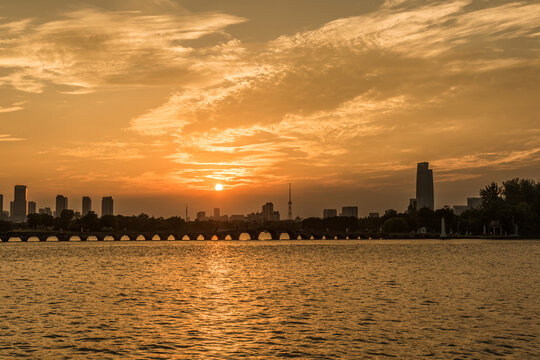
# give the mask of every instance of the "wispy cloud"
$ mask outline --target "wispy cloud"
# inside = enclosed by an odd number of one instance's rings
[[[23,141],[27,140],[25,138],[15,137],[11,135],[7,134],[0,134],[0,142],[14,142]]]
[[[23,109],[23,107],[22,105],[26,102],[22,101],[24,102],[18,102],[11,105],[7,107],[4,107],[0,106],[0,113],[8,113],[18,111]]]

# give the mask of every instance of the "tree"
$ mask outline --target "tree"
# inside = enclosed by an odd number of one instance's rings
[[[393,217],[386,220],[385,221],[382,226],[382,231],[386,233],[406,233],[410,231],[409,226],[405,218],[399,217]]]

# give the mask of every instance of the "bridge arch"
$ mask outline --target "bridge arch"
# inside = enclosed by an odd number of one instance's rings
[[[143,235],[141,234],[137,236],[135,240],[138,241],[146,241],[146,237]]]
[[[216,241],[219,240],[218,236],[217,235],[213,235],[211,238],[212,241]]]
[[[174,235],[170,234],[167,238],[168,241],[175,241],[176,239]]]
[[[251,237],[249,233],[245,232],[244,232],[239,235],[239,240],[244,241],[251,240]]]
[[[129,241],[131,240],[129,236],[127,235],[122,235],[119,240],[122,241]]]
[[[205,239],[203,235],[201,234],[199,234],[196,239],[196,240],[200,241],[204,241]]]
[[[229,234],[225,236],[224,240],[229,241],[233,240],[232,239],[232,236]]]
[[[74,236],[69,237],[68,241],[71,242],[78,242],[82,241],[81,237],[77,235],[72,235]]]
[[[30,242],[39,242],[42,240],[37,236],[31,236],[25,241]]]
[[[90,236],[87,236],[86,241],[98,241],[98,240],[97,236],[92,235],[88,235]]]
[[[115,240],[114,236],[110,235],[107,235],[103,237],[103,241],[115,241]]]
[[[156,234],[152,236],[151,240],[154,241],[160,241],[161,239],[161,237],[157,234]]]
[[[8,238],[8,242],[22,242],[22,238],[18,236],[14,236],[16,237],[10,237]]]
[[[259,234],[257,239],[260,240],[272,240],[272,234],[268,231],[261,231]]]
[[[189,241],[190,239],[191,238],[187,235],[185,235],[180,239],[183,241]]]
[[[279,240],[290,240],[291,238],[290,234],[288,232],[284,232],[279,235]]]
[[[314,236],[312,234],[310,237],[310,240],[315,240]]]

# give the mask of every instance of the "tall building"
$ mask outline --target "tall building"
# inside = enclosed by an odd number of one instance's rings
[[[270,202],[269,202],[262,206],[263,221],[270,221],[272,220],[273,210],[274,205]]]
[[[106,197],[103,197],[102,200],[102,216],[110,215],[114,215],[114,202],[112,197],[110,196]]]
[[[289,193],[288,210],[288,220],[291,221],[293,220],[292,209],[292,205],[291,188],[291,184],[289,184]]]
[[[324,209],[323,212],[323,219],[334,217],[337,217],[337,209]]]
[[[56,210],[55,215],[56,217],[60,217],[63,211],[68,209],[68,198],[62,195],[57,195],[56,200]]]
[[[220,208],[214,208],[214,218],[215,220],[219,220],[220,216]]]
[[[14,188],[13,214],[12,217],[13,221],[18,222],[22,222],[26,220],[27,208],[27,187],[24,185],[16,185]]]
[[[346,207],[342,207],[342,211],[341,216],[346,217],[353,217],[358,218],[358,207],[356,206],[344,206]]]
[[[0,216],[3,212],[3,196],[4,195],[0,194]]]
[[[12,201],[10,201],[10,205],[9,216],[12,221],[14,217],[14,202]]]
[[[36,202],[32,201],[29,201],[28,204],[28,214],[35,214],[37,213],[36,208],[37,210],[37,206]]]
[[[91,198],[87,196],[84,196],[82,199],[82,216],[86,216],[91,210],[92,212],[91,202]]]
[[[416,198],[416,204],[418,210],[425,207],[434,210],[434,193],[433,178],[433,174],[432,170],[428,168],[430,163],[426,162],[421,162],[417,164]]]

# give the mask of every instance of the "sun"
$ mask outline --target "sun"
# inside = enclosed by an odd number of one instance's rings
[[[221,184],[216,184],[215,186],[215,190],[218,191],[222,191],[223,189],[223,185]]]

